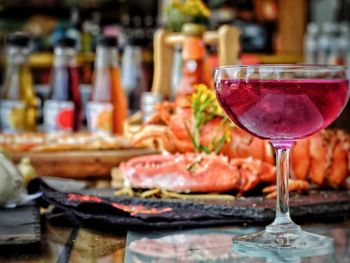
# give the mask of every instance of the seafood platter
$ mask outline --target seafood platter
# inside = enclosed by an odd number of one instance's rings
[[[242,201],[248,203],[247,207],[257,206],[263,208],[273,207],[276,194],[276,178],[275,155],[272,147],[269,142],[256,138],[235,126],[225,116],[216,99],[214,92],[203,85],[197,85],[195,92],[186,103],[180,102],[164,102],[157,105],[155,114],[138,128],[133,130],[129,135],[134,145],[151,147],[162,152],[157,154],[134,157],[122,163],[112,171],[112,185],[117,188],[115,196],[129,196],[135,198],[154,200],[182,199],[198,200],[202,202],[229,202],[245,206]],[[307,138],[298,141],[293,147],[291,153],[291,170],[289,190],[294,196],[290,207],[304,205],[328,204],[322,208],[324,213],[331,206],[344,205],[341,209],[346,215],[350,214],[349,202],[350,198],[350,135],[343,130],[327,129]]]
[[[16,163],[24,157],[29,158],[38,175],[43,176],[68,177],[80,179],[91,177],[98,178],[111,178],[112,196],[134,204],[147,205],[154,207],[166,205],[173,206],[190,206],[209,211],[215,210],[244,218],[245,223],[248,217],[255,222],[265,222],[273,218],[276,193],[276,176],[275,155],[272,145],[267,141],[256,138],[234,125],[223,112],[215,96],[214,91],[201,84],[195,86],[195,92],[184,100],[166,101],[156,105],[154,114],[145,122],[136,124],[126,123],[125,135],[120,136],[104,135],[91,133],[57,134],[24,133],[15,135],[7,134],[0,134],[0,145]],[[327,129],[299,141],[291,149],[291,169],[289,190],[293,196],[291,203],[291,210],[300,220],[330,217],[347,218],[350,214],[350,135],[343,130]]]

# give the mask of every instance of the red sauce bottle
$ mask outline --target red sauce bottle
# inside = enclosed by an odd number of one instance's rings
[[[63,38],[58,40],[54,49],[54,58],[51,76],[50,91],[49,96],[44,105],[44,128],[46,132],[69,131],[78,131],[80,128],[82,120],[82,104],[79,86],[79,77],[76,59],[75,40],[70,38]]]

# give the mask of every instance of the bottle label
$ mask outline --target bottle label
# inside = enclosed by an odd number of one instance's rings
[[[25,116],[25,104],[23,101],[15,100],[1,100],[0,105],[0,120],[1,130],[6,133],[12,133],[21,132],[25,130],[25,124],[24,126]]]
[[[49,132],[62,131],[73,131],[74,104],[70,101],[65,101],[47,100],[44,105],[44,110],[43,108],[44,116],[44,121],[45,131]]]
[[[197,70],[198,66],[198,65],[196,60],[189,60],[185,62],[185,66],[189,73],[193,73]]]
[[[110,133],[114,132],[113,131],[113,106],[111,103],[99,102],[88,102],[86,107],[87,111],[86,113],[87,119],[88,129],[93,132]]]

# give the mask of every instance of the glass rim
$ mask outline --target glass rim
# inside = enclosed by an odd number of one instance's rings
[[[265,68],[269,70],[276,68],[277,69],[284,69],[288,71],[289,71],[312,70],[321,72],[322,71],[347,71],[349,67],[337,65],[331,65],[309,64],[265,64],[247,65],[237,64],[235,65],[228,65],[218,66],[217,65],[216,70],[225,69],[233,69],[231,70],[240,69],[257,69],[262,70]]]

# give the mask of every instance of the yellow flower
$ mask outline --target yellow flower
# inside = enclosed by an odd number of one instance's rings
[[[173,0],[171,6],[176,9],[179,9],[177,10],[181,13],[184,13],[184,5],[183,1],[179,0]]]
[[[203,0],[189,0],[185,1],[177,0],[172,0],[170,4],[167,8],[168,12],[169,11],[173,9],[177,9],[180,13],[193,17],[198,16],[209,17],[210,15],[210,11],[206,5],[201,1]]]
[[[210,11],[206,5],[204,4],[202,0],[187,0],[184,6],[188,14],[194,16],[200,16],[209,17],[210,15]]]
[[[214,90],[207,87],[206,85],[202,84],[196,84],[198,85],[194,85],[196,92],[191,95],[191,102],[193,103],[197,100],[200,102],[198,103],[202,103],[207,100],[211,103],[206,107],[206,112],[212,114],[216,116],[224,116],[224,113],[217,100]]]

